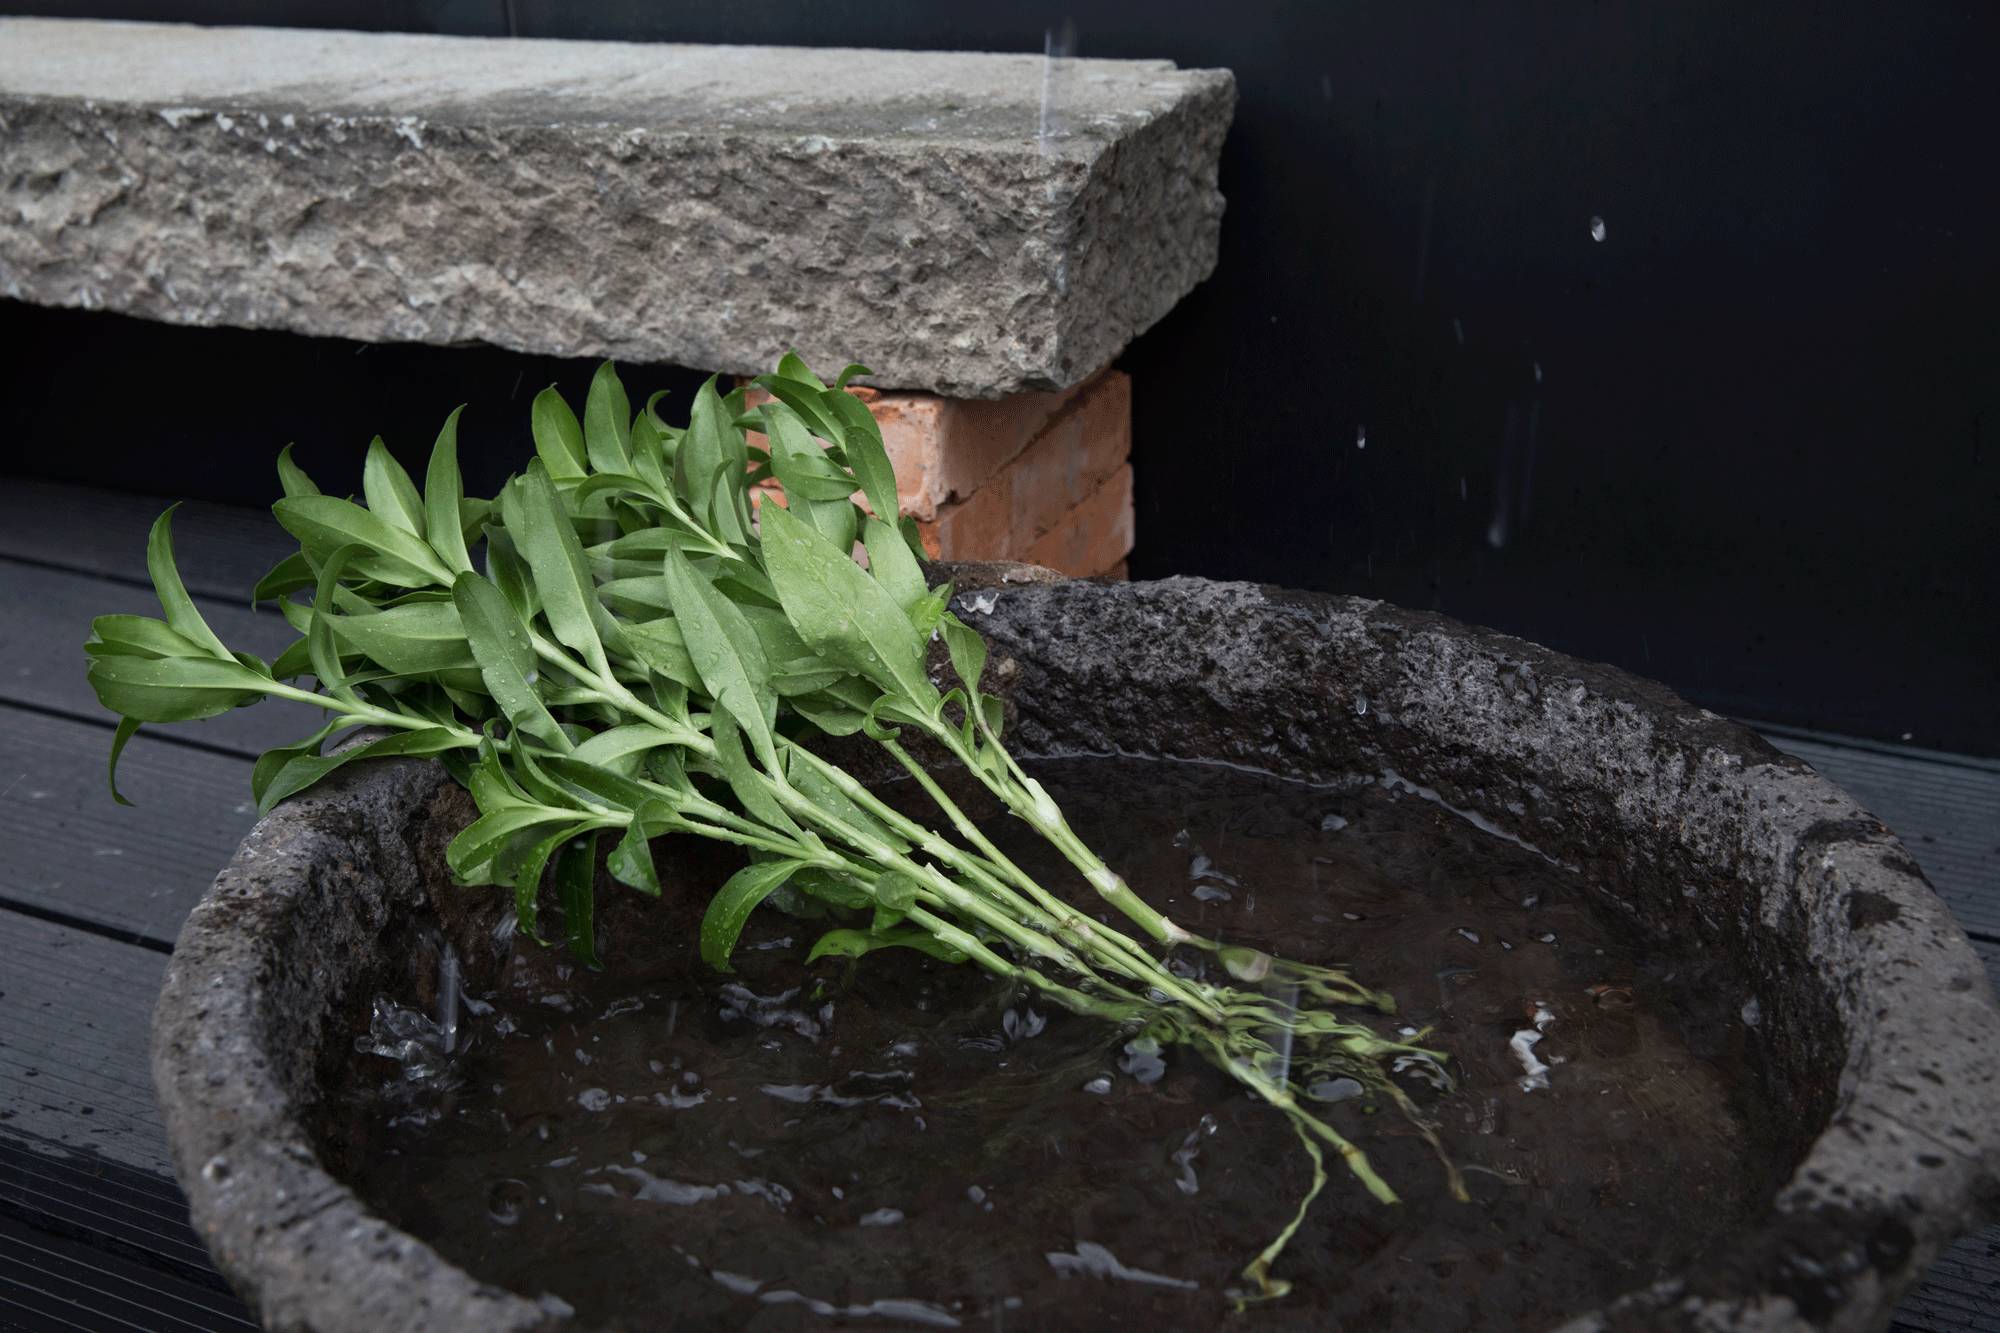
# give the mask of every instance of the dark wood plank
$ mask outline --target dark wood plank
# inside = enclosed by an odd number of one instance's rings
[[[2000,1330],[2000,1227],[1989,1227],[1956,1243],[1933,1264],[1917,1287],[1910,1292],[1895,1313],[1896,1327],[1926,1333],[1995,1333]]]
[[[136,805],[121,808],[111,800],[105,777],[109,732],[97,726],[0,704],[0,843],[9,853],[0,863],[0,901],[166,945],[256,820],[249,784],[251,761],[148,739],[143,732],[129,745],[120,769],[120,788]]]
[[[116,718],[99,705],[84,675],[88,659],[81,650],[94,616],[126,613],[160,617],[160,607],[151,592],[93,575],[57,570],[0,558],[0,621],[8,630],[0,640],[0,702],[22,703],[113,726]],[[325,712],[310,705],[280,700],[268,700],[214,718],[160,729],[163,733],[254,756],[273,745],[292,742],[323,726]],[[297,637],[276,610],[251,611],[243,600],[196,599],[205,619],[229,647],[270,660]]]
[[[2000,941],[2000,764],[1956,756],[1930,755],[1774,733],[1772,743],[1810,763],[1816,770],[1848,792],[1897,833],[1967,930]]]
[[[10,477],[0,487],[0,554],[58,567],[145,583],[145,537],[153,521],[171,502],[162,498]],[[183,504],[173,520],[177,563],[189,591],[244,602],[260,576],[297,546],[267,511],[194,501]]]
[[[0,913],[0,956],[8,960],[4,984],[0,986],[0,1134],[136,1169],[157,1176],[171,1175],[165,1139],[154,1104],[149,1065],[149,1019],[163,979],[166,960],[161,954],[6,910]]]
[[[0,1212],[14,1216],[48,1234],[78,1239],[104,1250],[136,1256],[152,1267],[213,1286],[220,1286],[204,1247],[190,1226],[186,1199],[172,1176],[120,1164],[86,1151],[63,1147],[0,1125]]]
[[[101,1249],[85,1240],[49,1233],[0,1214],[0,1327],[38,1328],[127,1329],[154,1331],[253,1329],[258,1326],[242,1302],[224,1288],[154,1268],[141,1259]]]

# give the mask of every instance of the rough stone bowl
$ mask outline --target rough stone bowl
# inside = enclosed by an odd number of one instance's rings
[[[1602,901],[1673,944],[1726,959],[1761,1006],[1762,1104],[1791,1137],[1794,1168],[1756,1227],[1718,1239],[1710,1262],[1573,1319],[1565,1328],[1880,1329],[1899,1295],[1942,1246],[2000,1204],[2000,1017],[1980,962],[1896,838],[1845,794],[1751,734],[1646,682],[1509,638],[1370,602],[1190,580],[1147,584],[1013,587],[961,598],[960,607],[992,640],[1024,752],[1112,752],[1228,761],[1304,778],[1389,768],[1568,862]],[[572,1326],[559,1302],[538,1303],[473,1277],[375,1216],[328,1169],[339,1150],[313,1130],[325,1049],[344,1040],[387,960],[402,956],[439,886],[423,828],[447,780],[435,764],[400,761],[360,767],[261,822],[185,925],[155,1020],[154,1072],[176,1163],[198,1227],[224,1271],[273,1329],[518,1331]]]

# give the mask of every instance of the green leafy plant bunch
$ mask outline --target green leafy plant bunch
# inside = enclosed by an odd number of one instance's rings
[[[1313,1109],[1304,1089],[1333,1074],[1356,1077],[1431,1131],[1383,1069],[1390,1059],[1438,1056],[1342,1014],[1394,1006],[1338,970],[1295,964],[1197,936],[1142,899],[1076,835],[1051,796],[1005,747],[1001,702],[984,690],[987,644],[950,610],[950,586],[930,587],[914,525],[898,515],[895,477],[872,413],[844,387],[856,366],[828,386],[793,355],[756,383],[769,397],[754,409],[712,379],[695,394],[686,426],[668,425],[651,399],[635,413],[611,365],[597,371],[580,420],[553,388],[533,400],[534,459],[490,501],[465,497],[457,461],[457,411],[439,433],[421,490],[378,439],[366,454],[363,503],[322,493],[284,451],[275,516],[300,546],[257,585],[301,636],[271,663],[229,649],[202,619],[175,569],[168,510],[152,529],[147,560],[165,618],[112,615],[94,621],[89,676],[103,705],[120,715],[111,768],[138,725],[203,719],[272,696],[326,709],[324,728],[257,761],[252,786],[262,811],[364,757],[439,756],[470,791],[480,814],[449,846],[450,867],[464,882],[510,887],[521,932],[538,938],[541,885],[552,880],[570,948],[595,966],[592,893],[601,839],[612,877],[642,894],[660,893],[653,840],[685,834],[739,845],[748,862],[716,891],[701,927],[701,957],[723,971],[747,917],[766,902],[835,916],[809,960],[901,947],[984,968],[1071,1010],[1201,1054],[1290,1118],[1313,1161],[1313,1185],[1290,1224],[1245,1270],[1261,1295],[1284,1290],[1269,1270],[1326,1179],[1322,1150],[1331,1148],[1376,1199],[1397,1199],[1362,1152]],[[924,738],[1062,853],[1087,888],[1091,910],[1027,875],[973,822],[905,743]],[[884,749],[921,789],[935,819],[914,818],[887,803],[810,742],[859,734]],[[1188,978],[1166,965],[1174,948],[1212,954],[1218,981]],[[941,685],[926,669],[931,639],[942,636],[952,673]],[[751,506],[752,487],[774,478],[786,501]],[[383,733],[329,753],[338,734],[360,727]]]

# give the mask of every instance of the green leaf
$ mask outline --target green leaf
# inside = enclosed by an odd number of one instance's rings
[[[134,804],[122,795],[116,785],[116,770],[123,751],[142,724],[138,719],[122,716],[116,728],[110,750],[108,768],[108,781],[110,790],[115,803],[125,807]]]
[[[758,772],[743,749],[742,735],[731,715],[725,710],[716,710],[711,719],[710,729],[714,745],[716,764],[740,804],[747,813],[771,827],[795,835],[798,828],[761,780]]]
[[[947,612],[941,617],[940,624],[954,670],[970,695],[977,697],[979,684],[988,655],[987,645],[978,632],[965,624],[956,616]]]
[[[921,568],[898,532],[882,519],[870,517],[865,526],[864,544],[869,556],[870,571],[907,615],[915,609],[928,593]]]
[[[852,800],[795,747],[789,751],[788,778],[792,785],[816,806],[847,826],[862,830],[899,852],[909,852],[911,844]]]
[[[253,765],[252,780],[252,797],[261,807],[264,793],[279,771],[294,758],[318,754],[326,739],[336,731],[353,724],[347,718],[335,717],[313,734],[297,742],[265,751]]]
[[[828,451],[813,439],[797,413],[782,403],[767,403],[760,408],[764,431],[771,442],[771,466],[790,501],[809,500],[817,502],[846,502],[859,488],[857,481],[829,457]]]
[[[878,878],[874,885],[874,899],[878,907],[899,913],[906,913],[916,904],[920,887],[916,881],[906,874],[898,871],[889,871]]]
[[[178,633],[162,621],[148,617],[121,614],[96,617],[92,623],[92,637],[85,645],[85,651],[92,656],[126,655],[152,658],[171,657],[212,658],[206,649]]]
[[[315,585],[316,577],[303,552],[293,552],[273,566],[258,582],[253,590],[251,603],[253,607],[265,601],[281,598],[294,591]]]
[[[175,565],[171,532],[171,518],[178,505],[173,505],[161,514],[150,529],[147,547],[147,566],[155,591],[164,611],[167,624],[180,635],[220,658],[230,658],[230,652],[203,619],[186,590]]]
[[[924,639],[888,592],[841,551],[800,520],[773,506],[764,511],[764,555],[785,611],[803,641],[822,656],[868,678],[882,688],[919,704],[934,706],[939,694],[924,671]]]
[[[845,428],[832,406],[833,391],[829,391],[815,378],[802,380],[781,374],[759,376],[754,383],[801,418],[809,430],[842,451],[844,458]],[[840,392],[839,397],[852,399],[851,395]]]
[[[295,640],[274,660],[271,666],[271,674],[274,680],[291,680],[309,673],[312,669],[310,657],[311,641],[309,635]]]
[[[325,496],[280,499],[272,508],[280,523],[300,542],[309,558],[321,562],[341,546],[358,543],[368,553],[354,564],[357,571],[365,577],[407,588],[450,585],[452,577],[428,545],[411,533],[346,500]]]
[[[356,544],[347,544],[335,550],[322,565],[307,631],[308,657],[322,690],[343,701],[353,703],[359,700],[354,688],[348,684],[333,633],[335,590],[346,567],[364,553],[364,548]]]
[[[367,507],[370,512],[413,535],[422,537],[425,526],[423,503],[408,473],[388,450],[380,436],[371,441],[364,466],[363,486]]]
[[[859,376],[869,376],[874,373],[867,366],[857,363],[850,363],[841,371],[832,387],[843,391],[851,380]]]
[[[546,782],[552,785],[565,804],[579,804],[609,811],[632,812],[656,801],[655,794],[645,786],[604,768],[577,761],[573,756],[551,755],[534,761]],[[527,760],[531,757],[523,751],[522,759]]]
[[[536,396],[531,407],[531,427],[536,451],[551,478],[563,482],[581,479],[586,475],[586,451],[583,431],[574,414],[555,387],[551,385]]]
[[[455,574],[472,570],[465,537],[463,482],[457,460],[457,426],[463,410],[462,405],[450,414],[437,436],[427,470],[424,497],[424,536],[445,566]]]
[[[643,622],[671,616],[671,601],[664,577],[656,574],[612,579],[598,585],[598,597],[608,608],[635,621]],[[629,650],[638,651],[633,641],[632,624],[622,626]]]
[[[195,720],[215,716],[258,698],[273,682],[233,659],[197,658],[151,658],[119,655],[94,657],[87,676],[101,703],[111,711],[144,722],[164,723]]]
[[[870,910],[873,904],[872,896],[864,884],[849,875],[815,867],[806,867],[793,876],[781,898],[797,893],[846,910]]]
[[[786,701],[793,710],[825,734],[837,737],[848,736],[864,729],[868,718],[865,711],[852,708],[839,700],[823,693],[789,697]]]
[[[644,822],[635,818],[608,857],[607,867],[616,880],[653,897],[660,897],[661,887]]]
[[[587,397],[583,423],[583,432],[590,467],[597,472],[630,473],[632,469],[630,446],[630,424],[632,415],[627,395],[611,361],[607,360],[595,372]]]
[[[469,768],[465,784],[482,814],[533,803],[501,763],[498,749],[490,734],[482,737],[476,760]]]
[[[477,666],[459,613],[453,602],[408,603],[379,612],[333,618],[330,623],[333,633],[344,643],[388,671],[400,675],[426,675],[449,670],[473,669]]]
[[[664,494],[670,490],[668,467],[673,448],[671,437],[658,425],[649,405],[637,414],[632,422],[630,440],[633,471],[654,492]]]
[[[572,954],[588,968],[600,971],[602,967],[595,950],[594,891],[597,834],[592,833],[564,844],[557,854],[554,878],[564,917],[565,936]]]
[[[809,953],[806,961],[810,963],[825,957],[857,958],[882,949],[898,947],[910,948],[953,964],[963,963],[968,958],[963,952],[918,929],[896,929],[879,933],[848,929],[836,929],[823,934]]]
[[[491,866],[501,849],[518,834],[543,826],[557,824],[568,825],[579,822],[578,812],[531,804],[516,804],[502,807],[483,814],[453,838],[446,850],[446,860],[454,874],[467,882],[479,882],[477,872]]]
[[[562,847],[598,826],[593,820],[565,826],[532,841],[522,850],[517,864],[511,868],[515,905],[517,929],[542,944],[548,943],[538,932],[539,892],[545,869],[552,856]]]
[[[781,358],[776,369],[777,375],[786,379],[808,385],[813,388],[824,390],[826,386],[809,368],[803,359],[795,350],[788,350]]]
[[[576,746],[571,758],[577,762],[590,765],[629,777],[636,773],[639,766],[638,759],[659,747],[678,744],[677,738],[651,724],[639,723],[616,726],[597,733]]]
[[[626,644],[644,666],[681,685],[693,689],[702,688],[702,680],[689,653],[678,622],[669,617],[661,617],[647,621],[630,623],[625,626]],[[664,592],[665,578],[659,581]]]
[[[867,405],[846,392],[829,392],[825,399],[830,412],[843,426],[846,463],[853,470],[877,518],[893,524],[900,513],[894,470],[886,452],[879,425]]]
[[[402,731],[342,750],[334,755],[302,754],[294,756],[275,772],[258,798],[259,814],[266,813],[284,799],[310,787],[344,766],[361,759],[400,756],[431,756],[468,744],[463,737],[442,728],[428,728]]]
[[[676,550],[664,556],[664,570],[674,614],[693,664],[708,694],[744,728],[760,758],[772,753],[771,725],[777,701],[770,687],[769,665],[756,635],[741,611],[724,597]]]
[[[533,586],[531,575],[511,536],[502,528],[489,532],[486,549],[487,576],[502,592],[509,603],[523,620],[531,622],[540,611],[541,602]]]
[[[507,515],[508,527],[533,573],[536,588],[553,634],[560,642],[581,654],[586,664],[601,677],[611,675],[596,616],[608,616],[598,602],[580,542],[544,469],[532,463],[527,474],[516,482],[519,498],[517,527],[514,514]]]
[[[498,587],[475,573],[463,573],[453,583],[453,599],[489,694],[516,730],[542,744],[566,753],[572,745],[535,692],[536,659],[527,627]]]
[[[320,494],[319,488],[291,458],[293,445],[288,444],[280,452],[276,463],[283,492],[287,497],[314,496]]]
[[[703,961],[721,972],[733,971],[729,960],[744,927],[755,908],[806,863],[798,860],[787,859],[753,863],[732,875],[716,893],[707,908],[700,929],[700,952]]]

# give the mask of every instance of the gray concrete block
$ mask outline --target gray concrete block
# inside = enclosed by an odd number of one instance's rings
[[[864,361],[879,384],[975,398],[1072,385],[1105,364],[1213,269],[1222,209],[1216,166],[1235,100],[1228,71],[1179,71],[1166,61],[1044,60],[1038,56],[623,44],[13,19],[0,21],[0,296],[196,324],[268,328],[377,341],[485,342],[515,349],[756,373],[794,345],[817,367]]]

